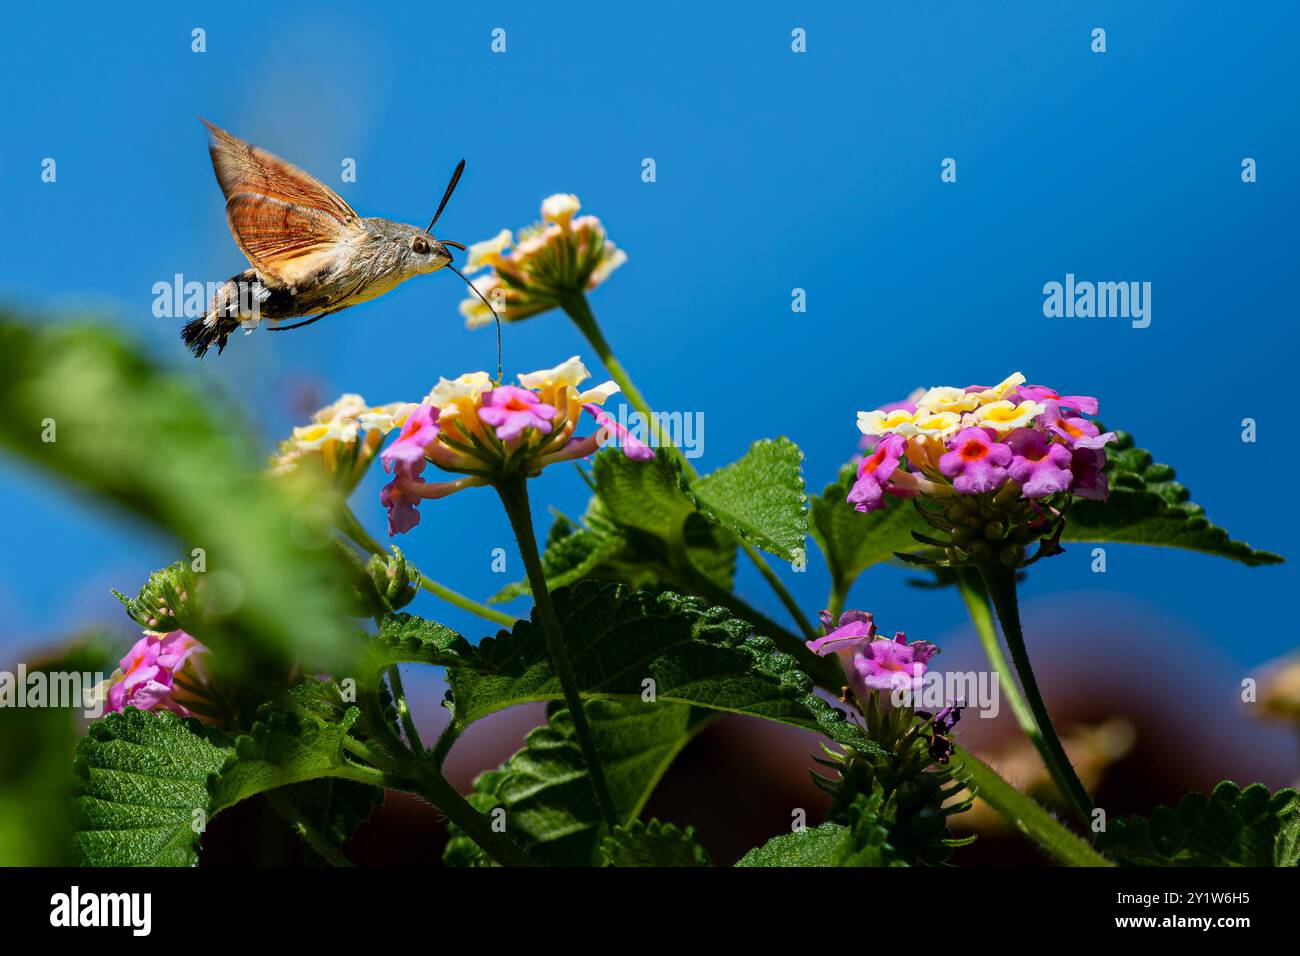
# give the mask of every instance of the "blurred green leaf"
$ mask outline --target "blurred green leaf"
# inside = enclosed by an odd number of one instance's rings
[[[347,576],[331,546],[328,500],[317,487],[297,482],[271,482],[261,477],[263,464],[246,438],[245,424],[227,405],[196,389],[185,376],[166,372],[103,327],[79,325],[30,326],[0,312],[0,399],[7,412],[0,421],[0,447],[65,482],[49,484],[51,495],[77,496],[108,503],[173,536],[187,556],[202,547],[207,588],[217,600],[209,631],[196,635],[213,650],[213,670],[242,676],[245,683],[275,684],[298,662],[326,670],[346,664],[349,650],[356,647],[348,627]]]
[[[0,706],[0,866],[47,866],[70,865],[73,861],[73,810],[74,788],[70,767],[84,711],[80,705],[72,708]],[[81,675],[82,687],[92,686],[115,667],[120,651],[114,651],[114,641],[105,634],[94,633],[68,644],[39,661],[26,661],[28,676],[41,671],[48,675]],[[17,675],[17,663],[7,663],[2,668]]]

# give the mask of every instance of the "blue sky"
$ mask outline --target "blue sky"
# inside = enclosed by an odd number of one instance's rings
[[[175,320],[152,317],[152,285],[176,274],[216,281],[243,270],[207,156],[199,114],[321,176],[360,212],[424,224],[458,158],[469,165],[439,231],[467,243],[534,220],[542,196],[572,190],[630,258],[592,301],[611,341],[655,407],[704,414],[706,469],[736,459],[755,438],[787,434],[805,450],[808,486],[819,491],[856,445],[855,413],[927,385],[994,381],[1019,368],[1034,381],[1101,397],[1103,416],[1174,466],[1211,518],[1251,544],[1295,555],[1293,394],[1296,180],[1287,163],[1300,152],[1294,111],[1296,7],[1264,3],[1230,10],[1187,4],[819,4],[796,14],[786,4],[747,3],[743,16],[686,4],[436,5],[400,13],[353,4],[289,3],[192,11],[173,5],[78,9],[57,18],[34,4],[11,9],[0,45],[0,81],[9,94],[0,139],[4,301],[56,312],[93,309],[139,337],[148,350],[245,403],[270,448],[312,402],[355,390],[376,402],[420,398],[437,379],[493,363],[492,333],[466,331],[455,308],[464,290],[449,273],[414,280],[384,298],[291,335],[238,337],[224,355],[196,363],[180,347]],[[1204,648],[1234,676],[1293,647],[1294,567],[1251,569],[1192,553],[1114,546],[1104,575],[1091,574],[1086,547],[1034,567],[1026,592],[1027,615],[1049,627],[1058,614],[1169,649]],[[0,461],[6,544],[0,551],[0,650],[57,640],[90,621],[123,621],[107,589],[134,590],[149,570],[175,557],[170,545],[53,488],[38,475]],[[424,506],[425,522],[401,544],[429,575],[481,597],[522,573],[493,574],[491,549],[513,545],[493,495],[483,491]],[[969,640],[955,596],[917,596],[900,569],[873,570],[849,602],[916,636]],[[1152,283],[1152,325],[1141,330],[1120,319],[1045,319],[1042,286],[1065,278]],[[560,314],[506,327],[506,372],[550,366],[585,347]],[[576,475],[558,468],[533,484],[534,503],[580,514],[587,495]],[[783,575],[810,613],[823,604],[827,579],[816,561],[807,573]],[[353,503],[372,529],[383,531],[374,475]],[[418,609],[480,637],[484,626],[425,598]],[[749,569],[740,588],[758,607],[779,616],[776,600]],[[1258,161],[1258,183],[1240,181],[1243,157]],[[1258,442],[1239,440],[1244,417],[1258,420]],[[807,53],[791,52],[792,28],[807,30]],[[794,287],[807,289],[807,313],[790,311]],[[957,160],[957,182],[939,181],[943,158]],[[1092,28],[1106,29],[1106,53],[1090,52]],[[57,160],[57,182],[40,181],[43,158]],[[357,182],[339,182],[343,159],[356,160]],[[494,27],[506,29],[506,53],[490,52]],[[207,53],[191,52],[193,28],[206,30]],[[655,158],[657,182],[641,182],[643,158]]]

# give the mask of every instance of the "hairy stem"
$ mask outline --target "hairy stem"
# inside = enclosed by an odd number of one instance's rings
[[[602,816],[611,830],[621,822],[610,792],[585,712],[579,686],[569,655],[568,645],[550,594],[538,553],[525,477],[521,475],[499,480],[495,485],[516,536],[534,599],[537,614],[554,668],[560,681],[566,703]]]
[[[363,709],[369,716],[368,723],[380,738],[380,746],[389,752],[391,759],[382,760],[393,768],[383,776],[384,785],[413,791],[421,795],[473,840],[490,857],[501,866],[537,866],[534,860],[507,836],[494,830],[489,819],[472,806],[446,779],[439,768],[430,766],[425,753],[418,753],[406,747],[394,729],[384,717],[376,684],[367,691],[363,699]]]
[[[1008,702],[1018,723],[1027,737],[1041,753],[1043,749],[1042,736],[1032,711],[1017,685],[1010,665],[1004,655],[994,622],[987,594],[977,574],[968,568],[958,570],[958,588],[992,668],[997,673],[1002,693]]]
[[[670,449],[679,461],[685,473],[692,481],[700,476],[685,456],[671,441],[667,441],[658,426],[658,421],[652,410],[619,361],[604,336],[585,296],[579,294],[568,298],[561,305],[594,350],[631,405],[645,420],[650,434],[658,447]],[[788,589],[759,550],[747,542],[741,541],[740,546],[778,597],[807,640],[813,640],[817,635],[816,631]]]
[[[339,867],[352,867],[352,863],[304,818],[296,806],[283,790],[271,790],[266,793],[266,797],[273,807],[288,823],[295,834],[331,865]]]
[[[1060,824],[1039,804],[1006,781],[995,771],[968,751],[958,746],[955,758],[958,776],[986,803],[1058,861],[1069,866],[1109,867],[1114,865],[1081,838]]]
[[[832,622],[837,622],[842,614],[848,591],[846,583],[836,574],[832,579],[832,583],[827,600],[827,609]]]
[[[1039,734],[1037,739],[1031,738],[1038,749],[1059,790],[1086,828],[1091,824],[1093,804],[1072,766],[1053,724],[1037,684],[1029,658],[1020,621],[1014,569],[1001,564],[986,563],[979,566],[980,575],[1001,623],[1004,636]]]
[[[441,772],[431,767],[425,761],[416,761],[410,766],[424,796],[428,799],[495,861],[503,866],[537,866],[536,862],[505,835],[494,830],[488,817],[478,811],[448,782]]]
[[[388,669],[388,675],[395,706],[411,749],[418,754],[422,753],[424,749],[408,703],[398,665],[393,663]]]

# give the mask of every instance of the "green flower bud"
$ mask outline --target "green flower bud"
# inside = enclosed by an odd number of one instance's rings
[[[145,630],[166,632],[192,629],[198,614],[197,601],[200,577],[187,562],[179,561],[153,573],[139,591],[137,597],[132,600],[114,589],[113,593],[124,606],[129,616]]]
[[[400,549],[392,547],[392,555],[371,555],[365,567],[364,582],[362,588],[363,597],[370,597],[377,601],[376,611],[383,613],[395,611],[409,604],[417,594],[420,586],[421,576],[417,568],[406,560]]]

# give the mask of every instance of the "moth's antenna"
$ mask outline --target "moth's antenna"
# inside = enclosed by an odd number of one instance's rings
[[[496,383],[498,387],[502,382],[503,377],[502,366],[502,337],[500,316],[488,300],[472,282],[449,262],[445,266],[459,277],[480,299],[493,315],[496,328],[497,350],[497,370]]]
[[[463,158],[456,167],[440,203],[429,225],[425,231],[430,233],[447,204],[456,187],[465,167],[465,161]]]

